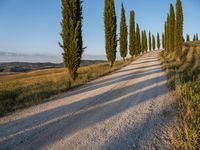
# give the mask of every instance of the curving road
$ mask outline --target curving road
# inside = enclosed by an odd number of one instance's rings
[[[171,105],[174,101],[175,97],[169,90],[167,86],[167,79],[158,59],[158,51],[145,54],[137,60],[133,62],[128,66],[111,74],[93,81],[85,85],[70,91],[56,99],[46,103],[28,108],[10,115],[0,118],[0,149],[10,150],[11,149],[39,149],[93,150],[125,150],[134,149],[138,150],[161,149],[171,149],[169,140],[167,134],[167,128],[173,124],[175,118]]]

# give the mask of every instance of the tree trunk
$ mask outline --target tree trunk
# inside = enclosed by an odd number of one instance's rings
[[[112,68],[114,64],[114,61],[111,61],[110,64],[111,69]]]

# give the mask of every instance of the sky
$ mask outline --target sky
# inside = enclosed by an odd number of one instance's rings
[[[60,41],[60,34],[61,28],[60,24],[61,20],[61,0],[0,0],[0,51],[24,54],[44,54],[61,56],[62,51],[57,42]],[[119,32],[119,27],[121,4],[123,1],[126,11],[127,26],[129,23],[129,14],[132,9],[135,11],[136,22],[140,25],[141,30],[151,30],[151,32],[155,34],[158,32],[162,33],[163,31],[164,22],[169,11],[170,2],[175,5],[176,0],[115,0],[116,9],[118,25],[118,30]],[[83,39],[85,49],[84,55],[97,55],[101,56],[105,54],[105,47],[103,15],[104,5],[104,0],[83,0]],[[200,0],[182,0],[184,12],[184,34],[189,33],[192,35],[195,33],[200,33]]]

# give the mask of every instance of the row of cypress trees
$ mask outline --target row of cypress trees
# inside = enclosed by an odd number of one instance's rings
[[[63,41],[58,43],[63,50],[63,54],[62,52],[65,67],[67,67],[71,79],[75,80],[77,76],[77,71],[80,66],[80,64],[83,52],[84,51],[82,37],[82,19],[83,21],[82,12],[82,0],[62,0],[62,20],[61,24],[62,30],[60,34]],[[107,59],[110,63],[111,67],[112,67],[116,59],[117,45],[118,40],[117,37],[117,20],[114,0],[105,0],[104,15],[104,19],[105,41],[105,46]],[[147,39],[147,34],[145,30],[141,32],[138,23],[135,28],[135,14],[133,10],[130,13],[130,18],[129,41],[129,54],[133,57],[152,49],[155,50],[155,37],[153,34],[151,38],[151,32],[149,32],[149,45]],[[125,13],[125,8],[122,2],[121,12],[120,33],[120,39],[119,37],[120,45],[120,54],[124,61],[128,53],[128,32]],[[158,33],[157,35],[157,44],[158,50],[160,47],[160,38]]]
[[[167,19],[165,23],[164,30],[164,47],[167,53],[174,53],[176,57],[180,56],[182,48],[183,42],[184,42],[183,33],[183,11],[182,4],[181,0],[177,0],[176,5],[176,15],[175,12],[174,7],[171,3],[170,6],[170,11],[168,15],[167,14]]]
[[[153,48],[154,51],[156,47],[155,35],[152,35],[152,41],[151,38],[151,33],[149,30],[149,44],[147,38],[147,34],[145,30],[141,32],[140,33],[140,28],[138,24],[137,23],[135,27],[135,14],[134,10],[130,10],[129,33],[128,32],[125,9],[123,4],[122,2],[121,9],[120,32],[119,43],[120,52],[120,56],[125,60],[128,54],[128,48],[129,50],[129,54],[133,57],[145,52],[149,49],[150,50]],[[117,23],[114,0],[105,0],[104,7],[104,20],[105,40],[105,46],[107,59],[110,63],[111,67],[112,67],[116,59],[117,47],[117,41],[118,43],[117,36]],[[157,46],[159,50],[160,48],[160,37],[158,32],[157,37]],[[129,45],[128,42],[128,33],[129,35]]]
[[[198,33],[196,33],[195,35],[194,33],[193,40],[194,41],[198,41],[199,40],[198,35]],[[190,42],[191,41],[190,36],[189,34],[186,34],[186,42]]]
[[[198,41],[199,40],[197,32],[193,37],[193,41]]]

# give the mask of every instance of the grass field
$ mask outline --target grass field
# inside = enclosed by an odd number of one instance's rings
[[[175,149],[188,150],[197,150],[200,146],[200,113],[200,41],[195,41],[197,42],[186,43],[183,48],[181,57],[179,61],[175,61],[177,60],[168,55],[163,51],[161,54],[161,60],[163,61],[164,67],[167,70],[169,78],[169,82],[172,88],[175,89],[178,96],[177,104],[178,116],[177,126],[176,130],[169,130],[170,136],[174,145]]]
[[[79,77],[74,81],[69,81],[69,77],[68,74],[67,69],[63,68],[59,69],[50,69],[35,71],[27,73],[22,73],[0,77],[0,115],[3,115],[9,112],[32,105],[41,103],[47,100],[52,96],[65,92],[69,89],[86,83],[91,80],[99,77],[121,68],[127,65],[132,61],[129,60],[124,61],[117,61],[112,69],[110,67],[108,63],[103,63],[82,67],[78,71]]]

